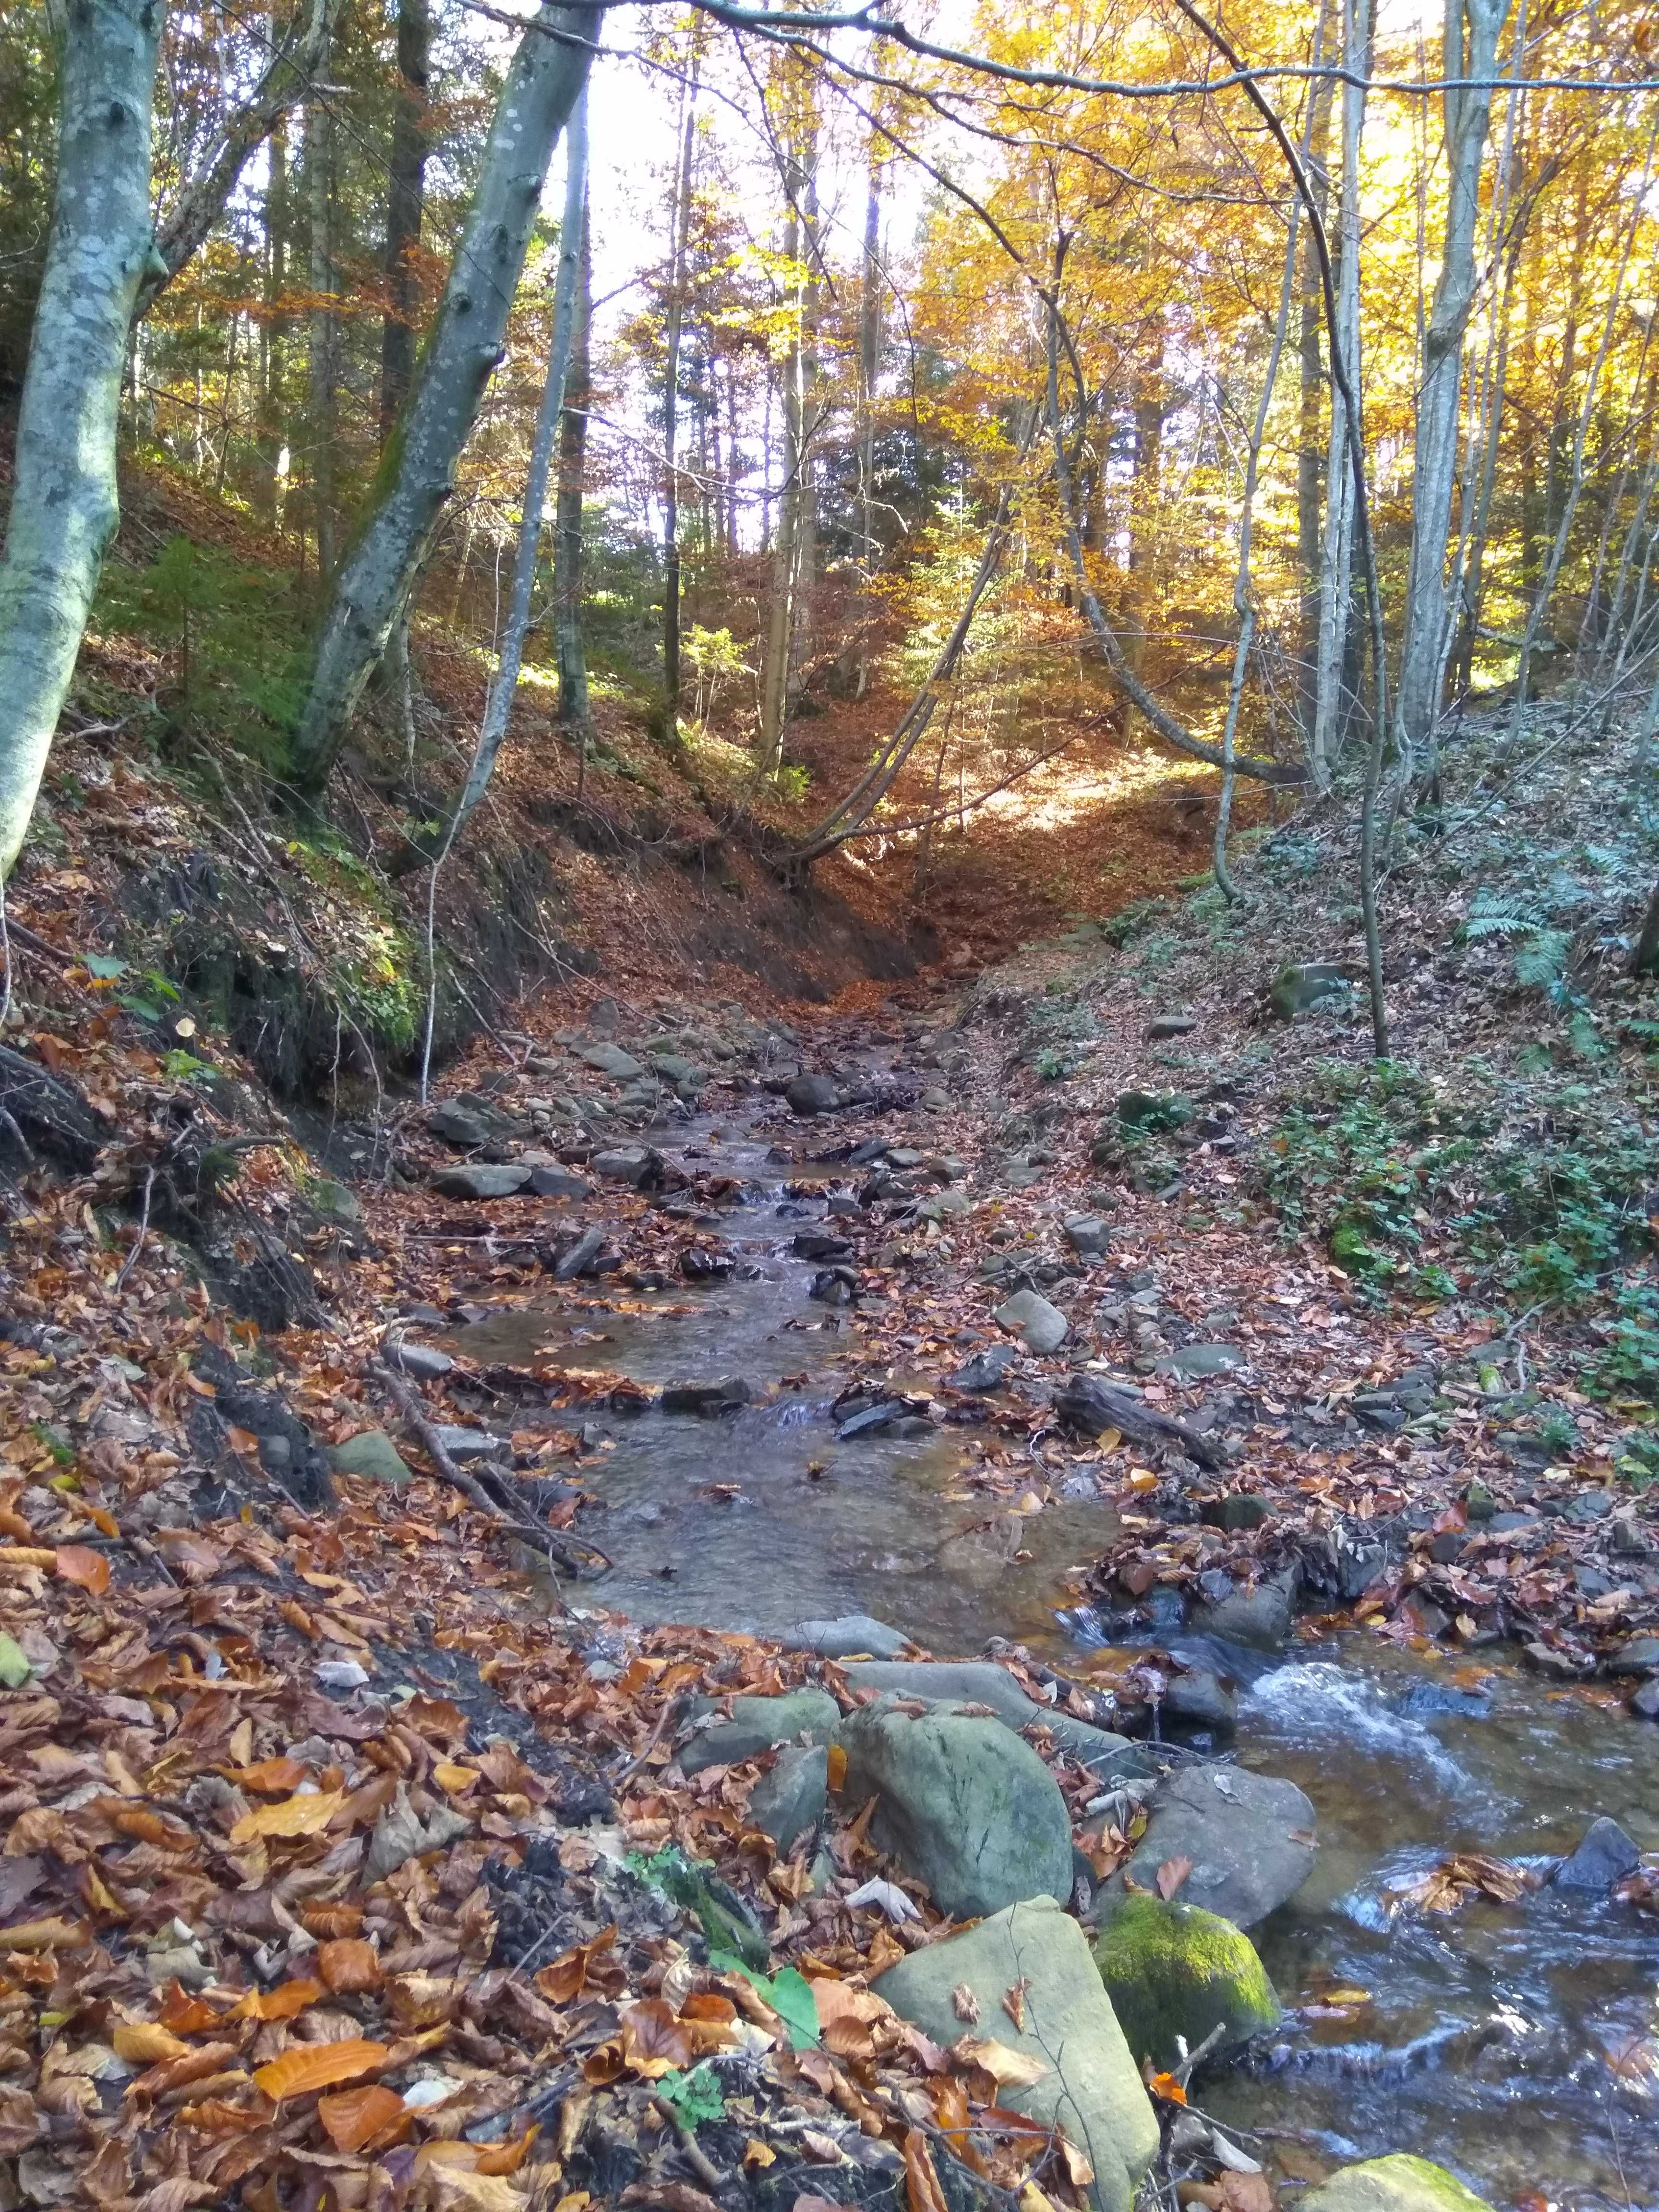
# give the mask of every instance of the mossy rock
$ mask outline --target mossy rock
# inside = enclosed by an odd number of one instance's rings
[[[1253,1944],[1231,1922],[1196,1907],[1136,1892],[1116,1900],[1096,1943],[1094,1959],[1135,2060],[1151,2062],[1162,2071],[1180,2061],[1179,2037],[1191,2052],[1220,2024],[1224,2033],[1217,2050],[1229,2050],[1279,2025],[1282,2009]]]
[[[1441,2166],[1413,2154],[1396,2154],[1343,2167],[1302,2199],[1300,2212],[1492,2212],[1492,2208]]]

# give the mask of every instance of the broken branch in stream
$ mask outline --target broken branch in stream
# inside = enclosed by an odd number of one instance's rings
[[[1061,1425],[1094,1436],[1112,1428],[1143,1444],[1178,1443],[1190,1457],[1212,1471],[1223,1464],[1215,1443],[1188,1424],[1155,1411],[1135,1395],[1088,1376],[1073,1374],[1054,1405],[1054,1413]]]
[[[507,1523],[519,1540],[546,1554],[571,1573],[580,1575],[608,1570],[612,1564],[608,1556],[585,1539],[554,1533],[526,1515],[511,1497],[466,1472],[454,1461],[411,1385],[384,1363],[376,1359],[368,1364],[367,1372],[392,1400],[444,1481],[460,1491],[482,1511]]]

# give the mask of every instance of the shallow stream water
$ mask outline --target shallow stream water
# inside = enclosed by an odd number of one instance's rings
[[[1659,1731],[1492,1661],[1482,1717],[1401,1711],[1414,1686],[1448,1680],[1447,1670],[1360,1632],[1267,1658],[1241,1652],[1240,1759],[1296,1780],[1317,1807],[1322,1848],[1313,1877],[1255,1936],[1287,2010],[1284,2029],[1258,2056],[1208,2076],[1195,2100],[1284,2172],[1312,2179],[1341,2160],[1405,2149],[1443,2161],[1495,2203],[1659,2209],[1659,1923],[1650,1913],[1546,1885],[1511,1905],[1477,1901],[1442,1917],[1392,1900],[1389,1892],[1459,1848],[1547,1866],[1607,1813],[1650,1850],[1659,1849]],[[803,1619],[872,1612],[945,1656],[977,1654],[993,1635],[1024,1642],[1058,1664],[1099,1659],[1067,1638],[1061,1577],[1104,1547],[1113,1516],[1098,1500],[1063,1501],[1024,1516],[972,1487],[971,1429],[836,1443],[830,1411],[855,1349],[854,1334],[806,1295],[813,1267],[789,1253],[790,1238],[823,1202],[785,1198],[763,1134],[710,1147],[721,1171],[744,1178],[749,1201],[719,1216],[719,1234],[756,1278],[662,1297],[659,1311],[606,1313],[589,1285],[533,1309],[503,1309],[455,1340],[472,1358],[611,1369],[650,1383],[739,1376],[778,1395],[720,1420],[604,1413],[596,1421],[610,1442],[587,1477],[607,1511],[583,1522],[616,1563],[584,1597],[644,1621],[675,1620],[776,1633]],[[708,1123],[653,1133],[665,1152],[708,1146]],[[904,1346],[894,1341],[895,1386],[902,1387]]]

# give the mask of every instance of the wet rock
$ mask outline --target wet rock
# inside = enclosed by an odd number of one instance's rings
[[[1477,2197],[1442,2166],[1413,2155],[1397,2154],[1340,2168],[1300,2200],[1299,2212],[1492,2212],[1492,2207]]]
[[[1096,2175],[1088,2194],[1097,2212],[1127,2212],[1159,2143],[1157,2120],[1079,1926],[1054,1905],[1041,1898],[1013,1904],[968,1932],[925,1947],[895,1965],[872,1985],[878,1994],[933,2041],[947,2047],[966,2031],[953,1994],[965,1985],[978,2002],[981,2035],[988,2033],[1043,2065],[1045,2072],[1030,2086],[1003,2087],[999,2100],[1038,2122],[1060,2126],[1091,2160]],[[1002,2001],[1008,1990],[1024,1981],[1024,2027],[1012,2022]]]
[[[1109,1247],[1110,1237],[1107,1224],[1097,1216],[1081,1212],[1066,1217],[1063,1224],[1063,1232],[1067,1241],[1080,1255],[1090,1257],[1101,1256]]]
[[[1352,996],[1352,984],[1341,967],[1333,963],[1289,963],[1280,969],[1269,990],[1269,1006],[1279,1021],[1291,1021],[1299,1014],[1317,1009],[1328,1010],[1347,1004]]]
[[[1648,1634],[1631,1637],[1605,1660],[1604,1669],[1610,1674],[1643,1677],[1659,1676],[1659,1635]]]
[[[682,1771],[690,1776],[709,1765],[734,1764],[776,1746],[805,1740],[816,1744],[828,1744],[842,1717],[836,1700],[823,1690],[802,1689],[772,1697],[738,1697],[732,1699],[730,1717],[715,1717],[708,1727],[696,1729],[676,1753]],[[720,1701],[705,1698],[695,1700],[688,1719],[693,1723],[720,1714]]]
[[[1462,1690],[1440,1683],[1422,1682],[1413,1685],[1396,1703],[1395,1711],[1403,1716],[1419,1717],[1447,1715],[1480,1719],[1489,1717],[1493,1708],[1491,1698],[1482,1692]]]
[[[659,1401],[659,1410],[665,1413],[712,1417],[734,1412],[752,1401],[752,1389],[744,1377],[732,1377],[713,1382],[690,1382],[665,1385]]]
[[[1531,1666],[1544,1676],[1559,1680],[1577,1680],[1590,1672],[1590,1662],[1578,1658],[1570,1652],[1551,1647],[1540,1639],[1527,1643],[1522,1647],[1523,1654]]]
[[[1179,1724],[1179,1732],[1203,1730],[1222,1738],[1231,1737],[1236,1730],[1237,1714],[1237,1696],[1218,1676],[1205,1668],[1193,1668],[1170,1674],[1160,1705],[1165,1723]]]
[[[1122,1894],[1125,1875],[1144,1889],[1155,1890],[1158,1871],[1169,1861],[1184,1856],[1194,1862],[1182,1893],[1189,1901],[1248,1929],[1294,1894],[1312,1869],[1316,1850],[1314,1808],[1306,1796],[1291,1782],[1225,1765],[1185,1768],[1165,1783],[1154,1800],[1147,1827],[1130,1862],[1111,1878],[1110,1892]]]
[[[951,1387],[967,1392],[989,1392],[1001,1388],[1007,1370],[1017,1357],[1012,1345],[999,1343],[975,1353],[949,1377]]]
[[[678,1272],[686,1280],[702,1282],[725,1280],[732,1276],[737,1262],[730,1253],[700,1245],[689,1245],[680,1251],[678,1261]]]
[[[796,1233],[792,1241],[792,1250],[796,1256],[815,1262],[830,1262],[845,1261],[853,1256],[854,1249],[850,1240],[824,1230],[805,1230]]]
[[[838,1736],[848,1757],[842,1802],[857,1808],[873,1792],[879,1801],[871,1831],[872,1840],[927,1884],[940,1910],[954,1917],[983,1917],[1036,1895],[1066,1899],[1073,1886],[1070,1817],[1058,1786],[1036,1753],[1000,1720],[969,1717],[948,1710],[933,1710],[917,1718],[884,1697],[845,1717]]]
[[[510,1437],[459,1425],[436,1424],[434,1430],[450,1458],[459,1466],[482,1460],[511,1461],[512,1449]]]
[[[553,1270],[554,1279],[559,1281],[572,1280],[592,1270],[604,1246],[605,1231],[595,1226],[588,1230],[561,1255]]]
[[[1205,1588],[1208,1577],[1200,1577],[1200,1589],[1205,1591],[1205,1601],[1193,1609],[1194,1628],[1257,1650],[1275,1650],[1282,1647],[1290,1634],[1298,1577],[1293,1566],[1251,1589],[1217,1589],[1213,1598]]]
[[[497,1200],[511,1196],[524,1189],[530,1182],[532,1170],[520,1164],[490,1164],[480,1163],[453,1166],[435,1172],[431,1178],[431,1188],[443,1196],[481,1201]]]
[[[810,1117],[836,1110],[842,1103],[842,1091],[835,1079],[825,1075],[803,1074],[796,1076],[787,1085],[782,1095],[792,1111],[800,1117]]]
[[[396,1488],[414,1480],[414,1472],[401,1457],[391,1437],[381,1429],[369,1428],[326,1450],[329,1465],[337,1473],[375,1480]]]
[[[813,1276],[807,1296],[812,1300],[833,1306],[851,1306],[857,1303],[860,1285],[858,1275],[848,1267],[838,1266],[821,1270]]]
[[[1573,1852],[1556,1869],[1553,1879],[1558,1886],[1603,1892],[1640,1865],[1641,1850],[1616,1821],[1604,1816],[1595,1819]]]
[[[420,1380],[434,1382],[452,1371],[455,1363],[452,1356],[436,1348],[412,1340],[393,1339],[386,1343],[384,1352],[388,1364]]]
[[[1631,1699],[1629,1709],[1634,1717],[1659,1722],[1659,1679],[1647,1680]]]
[[[641,1189],[660,1180],[662,1157],[652,1147],[633,1146],[610,1149],[593,1154],[590,1164],[595,1173]]]
[[[1167,1014],[1155,1017],[1148,1024],[1145,1033],[1147,1041],[1153,1042],[1190,1034],[1198,1025],[1196,1018],[1185,1014]]]
[[[1247,1356],[1235,1346],[1219,1343],[1194,1343],[1173,1352],[1155,1362],[1154,1372],[1160,1376],[1173,1376],[1186,1382],[1231,1372],[1247,1364]]]
[[[584,1200],[592,1195],[592,1186],[582,1178],[559,1166],[533,1165],[531,1170],[529,1188],[533,1194],[543,1197],[574,1200]]]
[[[996,1310],[995,1318],[1001,1326],[1018,1330],[1029,1349],[1042,1355],[1057,1351],[1070,1332],[1066,1316],[1037,1292],[1030,1289],[1019,1291]]]
[[[1148,1759],[1140,1747],[1112,1732],[1099,1729],[1028,1697],[1006,1669],[991,1662],[945,1662],[877,1659],[848,1665],[844,1671],[849,1685],[941,1704],[988,1706],[1009,1728],[1021,1731],[1036,1723],[1048,1729],[1064,1750],[1097,1772],[1137,1774],[1146,1771]]]
[[[646,1072],[642,1064],[623,1048],[611,1043],[602,1043],[582,1050],[580,1057],[588,1066],[618,1081],[629,1081],[643,1075]]]
[[[828,1788],[828,1754],[825,1744],[792,1747],[781,1753],[770,1771],[757,1783],[748,1802],[749,1821],[771,1838],[781,1857],[787,1858],[799,1838],[817,1827],[825,1813]]]
[[[1185,2053],[1197,2049],[1219,2027],[1223,2033],[1212,2054],[1217,2057],[1278,2026],[1283,2011],[1253,1943],[1231,1920],[1185,1903],[1139,1894],[1118,1898],[1108,1905],[1094,1952],[1095,1962],[1133,2057],[1160,2071],[1176,2066]]]
[[[840,1423],[836,1431],[836,1441],[848,1441],[883,1432],[895,1425],[909,1410],[906,1401],[901,1399],[882,1401],[858,1410]]]
[[[805,1620],[796,1624],[784,1640],[786,1650],[808,1651],[827,1659],[843,1660],[862,1656],[879,1660],[894,1659],[909,1641],[902,1632],[869,1615],[860,1613],[842,1616],[832,1620]]]

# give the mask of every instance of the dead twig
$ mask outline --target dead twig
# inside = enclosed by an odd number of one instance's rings
[[[113,1283],[112,1289],[118,1292],[123,1288],[145,1245],[149,1227],[151,1201],[156,1168],[153,1163],[146,1166],[137,1237]]]

